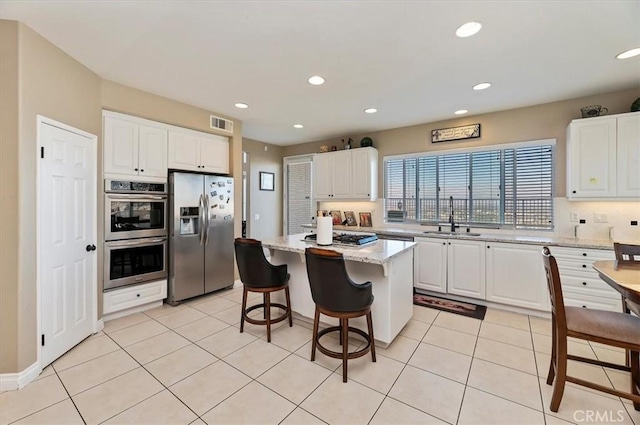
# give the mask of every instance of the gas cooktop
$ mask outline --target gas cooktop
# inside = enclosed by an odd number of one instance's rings
[[[361,246],[367,244],[372,243],[378,240],[377,235],[347,234],[334,234],[332,239],[334,244],[340,245],[344,245]],[[311,234],[306,236],[304,240],[307,242],[316,242],[317,234]]]

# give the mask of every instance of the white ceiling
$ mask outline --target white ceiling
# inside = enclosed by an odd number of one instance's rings
[[[114,1],[22,1],[1,0],[0,18],[21,21],[104,78],[243,120],[243,136],[282,146],[452,118],[455,110],[468,109],[470,115],[479,114],[633,87],[640,82],[640,57],[618,61],[614,55],[640,45],[640,0],[624,1],[478,1],[136,1],[132,0]],[[454,36],[456,28],[467,21],[480,21],[484,28],[475,36],[463,39]],[[325,86],[310,86],[306,79],[314,74],[326,77]],[[492,81],[492,88],[480,92],[470,89],[475,83]],[[366,107],[376,107],[380,112],[370,115],[363,112]],[[235,102],[249,103],[248,110],[234,108]],[[304,129],[293,129],[293,123],[304,123]]]

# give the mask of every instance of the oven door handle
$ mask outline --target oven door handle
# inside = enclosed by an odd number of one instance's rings
[[[107,194],[107,199],[116,200],[120,199],[125,200],[166,200],[168,196],[164,195],[152,195],[130,194]]]
[[[204,241],[204,231],[205,233],[204,224],[204,205],[203,194],[201,194],[199,200],[199,211],[198,218],[200,231],[199,234],[199,242],[201,246],[203,245]]]
[[[142,239],[131,241],[125,241],[119,242],[121,241],[106,242],[107,247],[112,248],[124,247],[131,246],[143,246],[155,244],[165,242],[167,238],[154,238],[152,239]]]

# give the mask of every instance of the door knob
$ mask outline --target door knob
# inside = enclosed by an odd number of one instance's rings
[[[96,250],[96,246],[92,244],[86,246],[86,251],[89,252],[94,251]]]

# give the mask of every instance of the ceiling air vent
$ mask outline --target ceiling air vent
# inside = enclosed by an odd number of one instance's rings
[[[210,118],[210,127],[212,128],[221,130],[229,133],[233,133],[233,121],[224,119],[222,118],[211,115]]]

